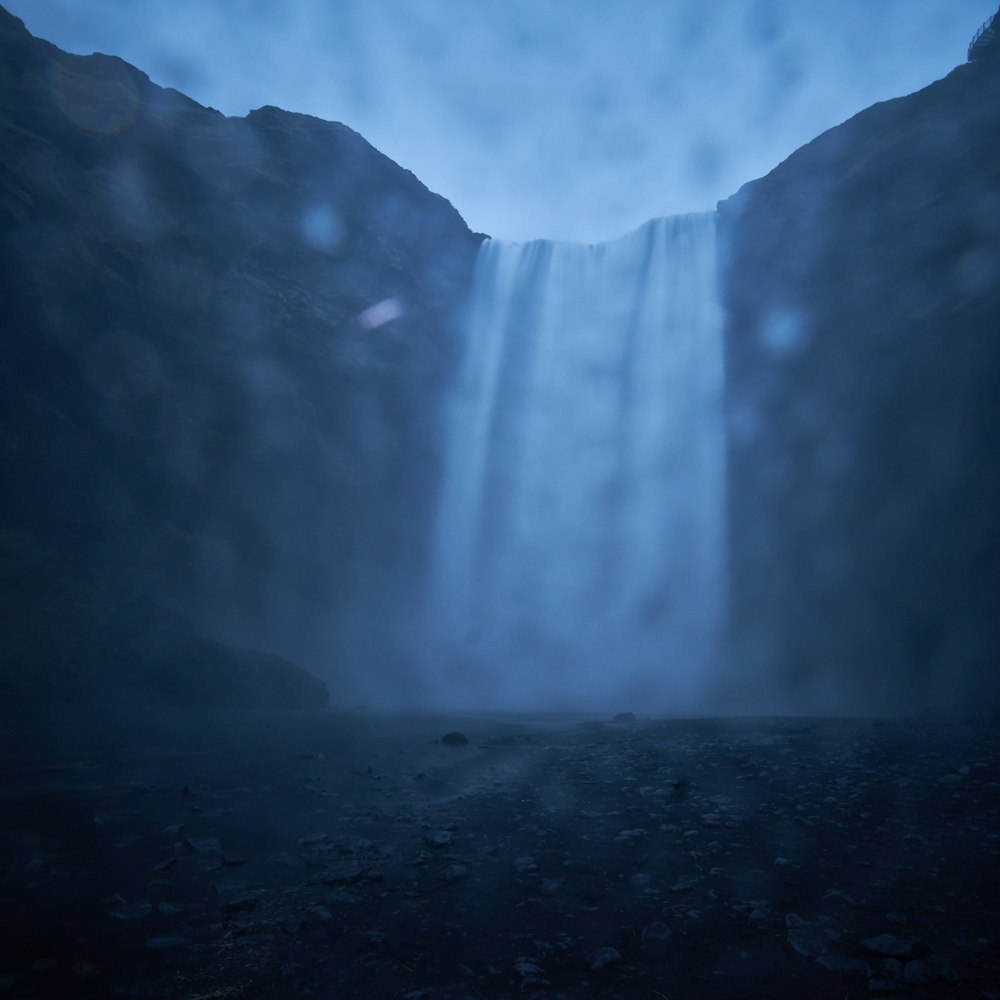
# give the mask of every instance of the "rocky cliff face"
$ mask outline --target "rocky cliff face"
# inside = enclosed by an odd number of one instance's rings
[[[118,58],[70,56],[29,35],[19,21],[0,9],[0,294],[5,318],[0,370],[0,452],[5,486],[0,498],[0,587],[5,609],[14,609],[0,649],[5,690],[32,693],[44,672],[47,686],[82,692],[107,683],[124,620],[135,622],[137,606],[178,611],[211,635],[293,656],[317,671],[351,669],[333,662],[378,623],[366,619],[403,598],[418,567],[438,459],[433,401],[449,370],[454,344],[453,311],[465,288],[479,241],[449,204],[345,127],[266,107],[234,120],[157,85]]]
[[[233,120],[159,87],[119,59],[69,56],[32,36],[0,8],[0,295],[4,321],[0,371],[0,595],[7,619],[0,645],[0,696],[87,697],[96,692],[200,702],[316,704],[324,693],[289,662],[210,641],[204,635],[283,654],[350,687],[375,659],[380,683],[390,682],[398,649],[387,623],[403,621],[419,582],[439,464],[438,401],[457,353],[455,321],[479,242],[451,206],[346,128],[267,107]],[[720,206],[727,316],[733,708],[773,708],[779,691],[791,709],[883,710],[996,705],[1000,648],[1000,206],[1000,73],[993,57],[964,67],[915,95],[873,107],[813,142]]]
[[[749,705],[762,690],[785,690],[792,704],[832,709],[974,708],[998,703],[996,667],[1000,653],[1000,439],[1000,76],[995,59],[963,66],[919,93],[873,107],[808,144],[769,174],[720,205],[725,247],[733,612],[736,663],[749,679],[739,697]]]

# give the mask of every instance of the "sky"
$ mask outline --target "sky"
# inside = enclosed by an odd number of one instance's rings
[[[965,61],[967,46],[978,25],[998,9],[995,0],[840,0],[836,3],[773,0],[282,0],[0,0],[36,34],[75,54],[97,51],[120,56],[161,83],[234,117],[268,104],[346,124],[453,203],[474,230],[515,241],[543,238],[593,242],[619,237],[652,217],[711,209],[749,180],[762,176],[806,142],[873,103],[914,92]]]

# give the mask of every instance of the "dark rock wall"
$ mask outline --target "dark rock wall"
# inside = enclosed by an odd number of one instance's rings
[[[788,706],[882,711],[939,708],[975,709],[998,705],[1000,654],[1000,76],[994,63],[964,66],[919,93],[872,107],[802,148],[768,175],[721,204],[727,331],[733,639],[737,704],[767,705],[771,692],[786,696]]]
[[[266,107],[234,120],[161,88],[118,58],[69,56],[26,33],[21,22],[0,9],[0,291],[4,348],[0,355],[0,591],[11,622],[0,647],[7,688],[30,691],[40,670],[52,679],[87,678],[107,668],[106,628],[135,597],[185,614],[210,635],[294,657],[334,679],[363,631],[411,590],[421,560],[438,459],[435,404],[455,353],[455,307],[463,297],[479,241],[449,204],[346,127]]]

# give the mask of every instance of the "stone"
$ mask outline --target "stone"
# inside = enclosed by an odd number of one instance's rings
[[[929,956],[927,960],[936,977],[946,982],[955,983],[961,982],[965,978],[965,974],[959,965],[949,958],[945,956],[933,954]]]
[[[922,960],[912,960],[905,964],[902,977],[903,981],[909,985],[926,985],[935,981],[937,978],[930,964]]]
[[[513,971],[524,977],[531,976],[542,975],[545,971],[532,960],[525,958],[518,958],[513,966]]]
[[[222,849],[218,838],[212,837],[205,837],[201,838],[193,837],[188,837],[183,842],[183,847],[189,853],[207,855],[217,855],[222,853]]]
[[[325,867],[320,876],[321,880],[328,885],[352,885],[362,880],[365,876],[365,869],[355,861],[347,861],[331,863]]]
[[[700,880],[698,876],[686,876],[673,883],[670,887],[671,892],[680,894],[690,892],[698,882]]]
[[[622,956],[614,947],[606,946],[598,949],[591,954],[588,959],[589,966],[592,971],[599,971],[622,961]]]
[[[469,872],[465,865],[458,863],[452,863],[445,867],[441,872],[439,876],[440,880],[447,883],[451,883],[463,880],[468,877]]]
[[[427,844],[434,847],[441,847],[450,846],[453,842],[453,837],[452,833],[446,830],[427,830],[423,836],[423,841]]]
[[[449,746],[466,746],[469,742],[468,737],[463,733],[456,731],[452,731],[445,734],[441,739],[441,744]]]
[[[670,940],[672,933],[668,925],[660,921],[655,921],[642,927],[641,936],[642,940],[656,941],[661,942]]]
[[[862,941],[862,946],[872,954],[898,958],[907,958],[913,955],[917,947],[917,939],[910,937],[902,937],[886,933]]]
[[[898,986],[895,981],[886,980],[878,978],[871,978],[869,981],[869,993],[874,995],[891,994],[897,992]]]
[[[621,843],[632,842],[644,839],[649,835],[647,830],[640,828],[634,828],[621,831],[615,838],[615,843]]]
[[[152,937],[145,942],[145,947],[152,950],[169,950],[186,946],[189,942],[185,937],[177,935],[165,936]]]
[[[850,974],[859,974],[867,977],[871,975],[871,969],[867,962],[859,959],[836,955],[826,954],[820,956],[816,959],[817,965],[831,972]]]
[[[895,982],[902,980],[903,964],[898,959],[886,958],[882,958],[877,963],[877,971],[879,978]]]
[[[830,950],[830,942],[826,935],[818,928],[806,926],[794,928],[788,931],[788,942],[794,950],[805,957],[814,958],[827,954]]]
[[[109,915],[112,919],[120,921],[130,921],[142,919],[150,917],[153,911],[153,905],[150,903],[136,903],[122,906],[111,911]]]
[[[238,913],[256,911],[259,905],[259,897],[251,893],[247,893],[236,896],[225,902],[223,909],[226,916],[232,916]]]

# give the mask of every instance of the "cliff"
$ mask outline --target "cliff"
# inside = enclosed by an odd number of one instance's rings
[[[785,691],[790,704],[828,710],[979,709],[1000,703],[995,675],[1000,652],[1000,469],[1000,79],[995,59],[963,66],[916,94],[874,106],[823,135],[720,206],[723,233],[729,435],[733,653],[744,679],[739,698],[752,705],[764,689]]]
[[[378,627],[371,617],[406,593],[421,558],[437,460],[434,407],[427,405],[447,376],[453,347],[452,305],[461,298],[479,241],[449,204],[346,127],[266,107],[237,120],[198,105],[114,57],[68,55],[27,33],[20,21],[0,9],[0,295],[5,320],[0,359],[0,454],[5,486],[0,498],[0,585],[7,623],[0,649],[0,672],[5,693],[108,692],[139,660],[162,661],[163,642],[132,644],[123,656],[116,623],[139,603],[186,630],[289,655],[321,673],[341,670],[358,634]],[[173,661],[216,662],[203,645],[198,655]]]
[[[375,663],[377,685],[408,681],[408,620],[421,585],[441,463],[440,401],[458,355],[456,310],[467,294],[478,242],[452,206],[344,126],[265,107],[235,120],[164,89],[117,58],[62,54],[0,8],[0,296],[4,319],[0,374],[0,594],[7,620],[0,646],[0,693],[9,698],[120,697],[243,704],[319,704],[326,694],[285,656],[353,691]],[[993,53],[910,96],[875,106],[821,136],[719,207],[726,323],[731,641],[727,697],[735,710],[901,711],[1000,706],[1000,519],[1000,69]]]

